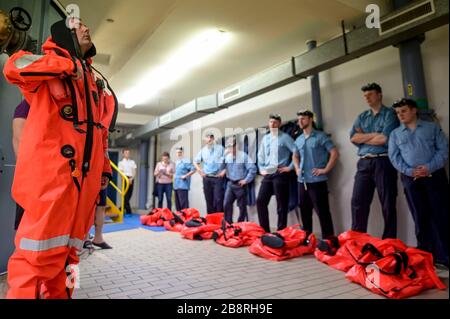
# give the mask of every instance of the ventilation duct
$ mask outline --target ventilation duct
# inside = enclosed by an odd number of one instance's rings
[[[355,29],[325,43],[290,60],[273,67],[250,78],[222,90],[216,94],[194,100],[161,116],[156,122],[152,122],[137,129],[133,135],[132,139],[143,139],[159,133],[165,129],[169,129],[201,117],[208,113],[212,113],[296,81],[321,72],[370,53],[415,37],[438,27],[448,24],[449,10],[449,0],[429,0],[413,2],[383,17],[382,21],[389,22],[391,26],[385,24],[383,34],[377,29],[369,29],[364,26]],[[132,143],[131,139],[126,140],[122,137],[117,140],[117,144],[125,145]],[[426,13],[431,5],[432,13]],[[405,22],[405,17],[414,18]]]
[[[405,26],[414,22],[425,18],[435,13],[435,8],[433,0],[428,0],[421,3],[416,4],[400,13],[381,19],[380,24],[379,34],[384,35]]]

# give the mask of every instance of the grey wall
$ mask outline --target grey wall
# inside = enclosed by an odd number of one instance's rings
[[[322,97],[324,128],[329,133],[339,149],[341,156],[330,177],[329,185],[330,191],[330,203],[337,233],[347,230],[351,227],[351,217],[350,202],[357,160],[356,147],[349,142],[349,131],[357,115],[368,108],[363,100],[360,87],[370,81],[376,81],[383,87],[385,104],[389,105],[403,94],[399,55],[398,50],[392,46],[334,68],[320,74]],[[302,80],[205,117],[200,120],[202,128],[215,127],[224,132],[226,128],[242,128],[267,126],[267,117],[270,112],[280,113],[284,119],[293,119],[298,108],[311,107],[310,81]],[[449,99],[449,78],[448,25],[426,33],[426,41],[421,45],[430,107],[435,110],[446,134],[448,137]],[[398,214],[398,237],[410,245],[415,245],[414,225],[399,181],[399,194],[397,202]],[[192,179],[192,185],[189,197],[191,205],[204,214],[206,208],[200,175],[195,174]],[[381,236],[383,225],[379,201],[376,194],[372,206],[368,231],[374,235]],[[158,151],[173,150],[173,146],[181,140],[173,141],[170,137],[172,130],[160,134]],[[276,225],[276,210],[275,201],[273,197],[269,207],[271,214],[270,218],[272,227]],[[192,141],[193,122],[182,126],[191,131],[186,141]],[[252,207],[248,215],[252,221],[257,221],[256,209]],[[314,216],[314,231],[320,233],[318,219]],[[288,218],[290,223],[298,222],[295,215],[291,213]],[[191,157],[197,153],[198,147],[191,152]],[[257,190],[259,187],[259,178],[257,178]]]
[[[8,260],[14,249],[13,241],[14,237],[14,232],[15,204],[11,197],[10,191],[14,173],[15,163],[15,159],[12,147],[12,119],[15,107],[21,102],[21,95],[17,88],[12,86],[7,83],[3,76],[0,76],[0,148],[4,158],[3,165],[0,169],[3,173],[0,173],[0,273],[5,272]],[[2,70],[7,57],[6,55],[0,55],[0,70]]]

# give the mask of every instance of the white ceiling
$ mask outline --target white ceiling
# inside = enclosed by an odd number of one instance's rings
[[[390,8],[390,0],[195,0],[61,0],[64,6],[72,3],[79,4],[81,16],[90,29],[98,54],[96,65],[110,79],[113,88],[119,96],[132,87],[145,72],[154,68],[166,60],[170,54],[186,41],[205,29],[216,28],[227,31],[231,39],[228,45],[206,62],[161,92],[146,105],[139,105],[131,109],[121,108],[121,112],[150,115],[158,115],[200,96],[211,94],[297,55],[306,50],[306,41],[312,39],[317,40],[319,44],[341,33],[340,21],[345,20],[348,25],[364,18],[366,5],[376,3],[380,5],[382,13]],[[113,23],[107,22],[106,19],[114,19]]]

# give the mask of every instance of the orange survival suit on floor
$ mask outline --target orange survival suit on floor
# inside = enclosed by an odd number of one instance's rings
[[[83,58],[83,65],[77,57],[76,44],[63,19],[51,26],[51,37],[43,44],[44,55],[34,55],[29,52],[20,51],[12,56],[5,65],[4,74],[8,81],[18,86],[30,105],[30,111],[21,140],[12,190],[13,199],[26,210],[15,238],[16,250],[8,262],[8,278],[9,290],[6,298],[70,298],[72,290],[67,277],[67,266],[79,263],[76,251],[82,248],[83,240],[93,222],[95,205],[101,186],[102,175],[111,177],[111,169],[107,152],[108,129],[112,131],[117,114],[117,99],[105,79],[93,71],[90,58],[97,53],[93,45]],[[83,76],[79,79],[74,78],[77,69],[83,71]],[[45,286],[45,293],[40,289]]]
[[[182,211],[172,213],[173,217],[173,218],[164,221],[164,226],[166,230],[177,232],[181,232],[182,229],[185,222],[191,219],[196,218],[200,218],[200,212],[194,208],[187,208],[185,209],[180,210]]]
[[[296,224],[274,233],[267,233],[255,240],[249,248],[250,252],[258,256],[275,261],[281,261],[302,256],[308,254],[312,254],[316,247],[316,236],[312,233],[308,235],[304,230],[298,229],[300,225]]]
[[[167,208],[154,208],[149,214],[140,216],[140,220],[141,224],[154,227],[159,227],[164,226],[164,222],[173,218],[173,213]]]

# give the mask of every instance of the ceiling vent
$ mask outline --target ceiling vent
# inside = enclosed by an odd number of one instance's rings
[[[435,8],[433,0],[427,0],[403,10],[399,13],[393,15],[381,20],[380,25],[379,32],[380,36],[394,31],[418,20],[420,20],[435,13]]]
[[[236,97],[240,95],[240,87],[236,87],[232,89],[224,92],[222,94],[222,100],[225,101]]]

